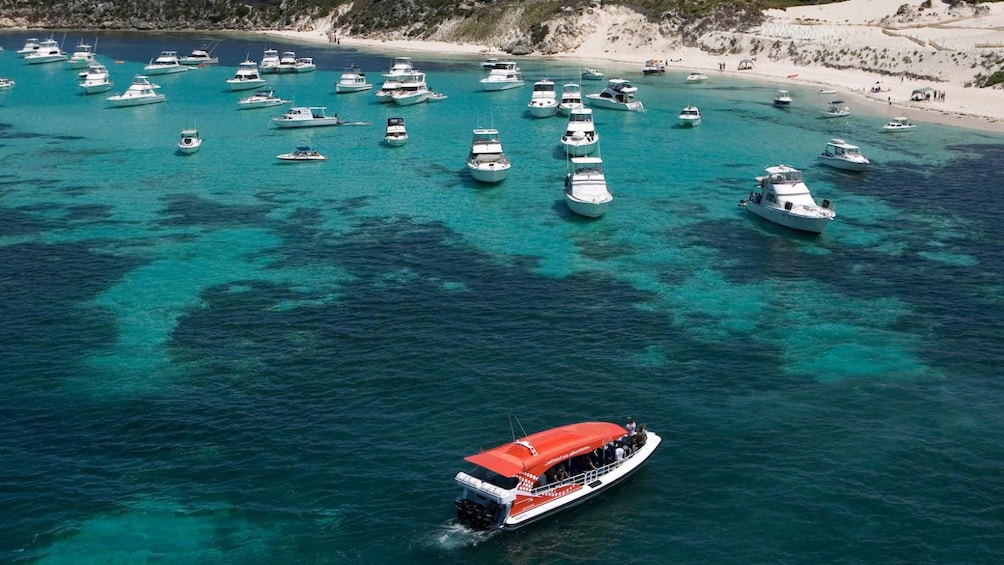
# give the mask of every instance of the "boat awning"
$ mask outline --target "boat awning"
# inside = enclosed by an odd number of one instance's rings
[[[912,94],[920,94],[933,93],[934,89],[931,87],[921,87],[923,88],[919,88],[912,91]]]
[[[524,471],[539,475],[555,464],[572,457],[585,454],[625,435],[627,430],[616,424],[605,422],[584,422],[560,427],[536,433],[516,441],[464,458],[469,462],[506,477],[515,477],[519,472]]]

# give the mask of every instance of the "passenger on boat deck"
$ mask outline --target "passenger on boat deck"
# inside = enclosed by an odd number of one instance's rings
[[[624,449],[618,442],[618,444],[615,450],[615,461],[622,461],[626,454]]]
[[[634,444],[636,448],[640,448],[644,446],[647,440],[646,423],[641,423],[639,427],[637,432],[634,437]]]
[[[628,437],[632,439],[636,432],[636,425],[632,417],[627,417],[627,423],[625,427]]]

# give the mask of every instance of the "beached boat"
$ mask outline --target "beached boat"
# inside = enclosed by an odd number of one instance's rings
[[[38,49],[40,45],[40,41],[35,37],[26,39],[26,40],[22,48],[18,49],[16,52],[17,56],[23,57],[30,53],[34,52]]]
[[[69,57],[62,50],[58,42],[52,39],[48,39],[40,42],[38,48],[33,51],[26,53],[24,56],[25,61],[30,64],[40,64],[64,61]]]
[[[685,82],[689,84],[693,84],[705,82],[709,80],[709,78],[706,74],[699,72],[691,72],[686,76]]]
[[[748,198],[739,203],[760,217],[791,229],[817,234],[821,233],[836,215],[829,200],[823,200],[822,205],[816,203],[803,180],[801,171],[786,165],[778,165],[765,168],[766,175],[756,178],[759,192],[751,192]]]
[[[476,531],[516,529],[582,503],[623,482],[640,468],[655,452],[661,444],[661,437],[647,430],[627,437],[625,428],[609,422],[584,422],[559,427],[532,434],[464,458],[475,467],[467,472],[459,472],[455,478],[462,490],[455,503],[459,523]]]
[[[773,100],[773,105],[776,107],[786,108],[790,106],[792,102],[792,98],[788,90],[778,90],[778,91]]]
[[[610,79],[605,89],[599,93],[586,94],[586,98],[590,104],[597,107],[630,111],[641,111],[645,109],[641,101],[635,100],[634,96],[637,91],[637,87],[632,86],[629,81],[624,79]]]
[[[68,66],[72,69],[87,69],[94,61],[94,53],[93,46],[87,43],[81,42],[75,48],[68,60]]]
[[[354,66],[348,66],[343,69],[341,76],[335,87],[336,94],[358,92],[372,89],[373,85],[367,81],[366,75],[358,68]]]
[[[387,119],[384,139],[386,144],[393,147],[398,147],[404,145],[408,139],[408,135],[406,130],[404,118],[398,117],[392,117]]]
[[[901,116],[899,117],[895,117],[884,125],[881,131],[885,133],[892,133],[913,131],[916,127],[907,117]]]
[[[602,159],[598,157],[570,157],[570,169],[565,178],[564,191],[566,204],[573,213],[590,218],[597,218],[603,215],[614,198],[608,189],[602,166]]]
[[[193,128],[189,129],[183,129],[181,132],[179,141],[177,145],[179,152],[183,154],[191,154],[197,152],[200,148],[203,142],[197,129]]]
[[[238,107],[241,109],[251,109],[271,107],[285,104],[290,102],[290,100],[285,100],[276,95],[272,89],[260,89],[250,96],[243,98],[238,101]]]
[[[102,63],[92,62],[79,85],[85,94],[94,94],[108,91],[113,87],[113,83],[110,79],[110,75],[108,69]]]
[[[148,75],[155,75],[170,74],[188,71],[190,68],[181,64],[176,51],[163,51],[144,68],[144,73]]]
[[[484,91],[498,91],[521,87],[525,84],[519,68],[515,62],[509,61],[498,61],[491,69],[489,75],[479,80]]]
[[[263,56],[259,68],[261,73],[264,74],[278,73],[279,71],[280,60],[279,53],[276,49],[264,49]]]
[[[831,100],[826,111],[821,111],[822,117],[827,118],[837,118],[849,116],[851,112],[848,106],[841,100]]]
[[[682,128],[687,128],[699,126],[702,122],[702,117],[699,108],[692,105],[688,105],[682,109],[678,117],[678,125]]]
[[[603,80],[604,76],[604,73],[597,69],[593,68],[586,68],[582,70],[581,75],[581,80]]]
[[[585,107],[582,96],[580,85],[575,83],[567,83],[562,86],[560,101],[558,105],[557,113],[568,116],[573,109]]]
[[[215,56],[214,51],[221,41],[206,41],[200,47],[195,49],[187,56],[180,58],[179,62],[183,65],[195,66],[200,65],[213,65],[219,63],[219,58]]]
[[[507,176],[511,167],[511,162],[504,154],[498,130],[493,128],[480,128],[474,130],[470,153],[467,162],[468,169],[472,177],[476,180],[487,183],[497,183],[503,181]]]
[[[111,96],[105,99],[118,107],[125,107],[165,102],[165,95],[155,92],[160,86],[150,83],[148,77],[143,75],[136,75],[132,83],[124,93]]]
[[[534,117],[548,117],[552,116],[556,113],[558,104],[556,96],[555,83],[548,79],[542,79],[534,83],[533,91],[528,105],[529,113]]]
[[[239,91],[259,88],[265,85],[267,81],[261,78],[257,62],[247,59],[239,65],[234,77],[225,80],[231,91]]]
[[[282,161],[291,162],[314,162],[325,161],[326,157],[315,150],[308,146],[299,146],[293,152],[276,155],[276,158]]]
[[[829,140],[824,150],[819,156],[821,163],[836,168],[852,171],[862,171],[868,168],[870,161],[861,154],[859,147],[848,143],[844,139],[834,139]]]
[[[646,61],[642,69],[642,73],[645,75],[662,74],[666,73],[666,68],[664,64],[660,61],[655,59],[651,59]]]
[[[595,151],[598,147],[600,136],[596,130],[591,108],[577,108],[571,110],[565,132],[561,137],[560,142],[567,155],[578,156],[588,155]]]
[[[277,127],[282,128],[317,127],[324,126],[335,126],[342,123],[337,114],[330,116],[326,116],[326,107],[295,107],[289,109],[284,115],[273,118],[271,123]]]

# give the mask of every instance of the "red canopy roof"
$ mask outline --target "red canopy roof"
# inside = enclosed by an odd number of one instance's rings
[[[626,429],[614,423],[600,422],[585,422],[555,428],[533,434],[519,440],[465,458],[465,460],[506,477],[513,477],[522,470],[535,475],[539,475],[555,464],[569,458],[585,454],[625,435]]]

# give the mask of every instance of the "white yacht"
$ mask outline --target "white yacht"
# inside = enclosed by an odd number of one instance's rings
[[[279,72],[280,59],[278,51],[274,49],[264,49],[262,60],[261,59],[260,71],[262,74],[275,73]]]
[[[599,135],[595,128],[593,118],[592,109],[586,108],[578,108],[571,110],[565,132],[562,136],[560,141],[567,155],[578,156],[583,156],[591,154],[597,149],[599,142]]]
[[[568,116],[573,109],[585,107],[583,100],[580,85],[575,83],[567,83],[562,86],[560,101],[558,105],[558,113]]]
[[[751,192],[748,198],[739,202],[753,213],[763,218],[789,228],[816,234],[821,234],[835,215],[829,200],[823,200],[822,205],[816,203],[803,180],[801,171],[786,165],[779,165],[765,168],[766,175],[757,178],[759,192]]]
[[[92,45],[82,42],[76,46],[68,61],[69,68],[74,69],[87,69],[94,61],[94,53]]]
[[[107,100],[111,102],[118,107],[124,107],[157,103],[165,101],[165,95],[155,92],[160,86],[150,83],[148,77],[143,75],[136,75],[132,83],[124,93],[108,97]]]
[[[592,106],[619,110],[636,111],[643,111],[644,107],[642,103],[634,98],[637,88],[630,84],[629,80],[623,79],[610,79],[605,89],[599,93],[586,94],[586,98]]]
[[[260,89],[250,96],[240,99],[238,103],[239,109],[252,109],[279,106],[290,102],[290,100],[285,100],[276,95],[272,89]]]
[[[777,107],[786,108],[790,106],[792,101],[792,98],[789,91],[784,89],[778,91],[773,100],[773,105]]]
[[[557,111],[558,103],[556,96],[555,82],[545,78],[534,82],[533,91],[528,106],[531,116],[536,117],[549,117],[554,115]]]
[[[884,125],[881,131],[887,133],[905,132],[914,130],[916,127],[907,117],[901,116],[899,117],[895,117]]]
[[[144,72],[148,75],[153,75],[170,74],[188,71],[190,68],[181,64],[176,51],[167,50],[169,51],[163,51],[144,68]]]
[[[603,80],[604,76],[603,72],[597,69],[593,68],[586,68],[582,70],[581,75],[581,80]]]
[[[378,101],[384,103],[393,102],[393,95],[400,87],[401,82],[405,77],[409,77],[418,70],[414,68],[411,57],[395,57],[389,71],[383,74],[384,81],[380,89],[376,91],[375,95]]]
[[[311,72],[315,71],[317,67],[312,58],[310,57],[300,57],[296,59],[295,68],[295,73],[304,73]]]
[[[596,219],[604,214],[613,198],[607,187],[602,165],[602,159],[598,157],[570,157],[570,170],[566,176],[564,186],[564,191],[566,203],[571,211],[579,215]]]
[[[409,102],[415,103],[426,100],[430,91],[425,82],[425,73],[414,69],[404,74],[385,75],[385,80],[382,87],[374,94],[379,102],[396,102],[395,96],[402,92],[406,85],[417,97],[412,99],[402,98],[405,106]],[[424,86],[424,98],[416,92]]]
[[[113,83],[110,79],[109,71],[103,64],[96,62],[92,62],[79,85],[86,94],[94,94],[108,91],[113,87]]]
[[[852,171],[862,171],[867,169],[870,164],[869,160],[861,154],[859,147],[848,143],[844,139],[830,139],[824,150],[819,156],[821,163],[836,168]]]
[[[234,76],[226,81],[229,86],[231,91],[239,91],[243,90],[256,89],[263,86],[267,83],[260,75],[256,61],[246,60],[240,64]]]
[[[15,81],[7,78],[0,78],[0,90],[4,90],[12,88],[16,85]]]
[[[16,54],[22,57],[26,56],[26,55],[35,51],[39,48],[40,44],[39,40],[36,38],[28,38],[25,42],[24,46],[20,49],[16,51]]]
[[[52,39],[48,39],[40,42],[37,49],[24,55],[25,61],[30,64],[39,64],[63,61],[67,60],[67,55],[62,50],[58,42]]]
[[[848,106],[841,100],[831,100],[826,111],[821,111],[822,117],[827,118],[837,118],[849,116],[851,112]]]
[[[278,72],[281,73],[296,73],[297,58],[294,51],[283,51],[279,59]]]
[[[432,91],[428,87],[426,81],[426,75],[422,72],[416,71],[403,77],[400,81],[398,89],[394,91],[391,95],[392,100],[398,105],[412,105],[424,102],[427,100]]]
[[[200,148],[203,142],[197,129],[193,128],[189,129],[183,129],[181,132],[179,141],[177,145],[179,152],[183,154],[191,154],[197,152]]]
[[[493,57],[491,57],[483,60],[480,64],[483,69],[490,69],[501,59]]]
[[[201,47],[193,50],[190,55],[181,58],[179,62],[184,65],[213,65],[219,63],[219,58],[215,56],[214,51],[221,41],[211,41],[203,43]]]
[[[337,114],[330,116],[326,116],[326,107],[295,107],[290,109],[283,115],[272,119],[272,124],[280,128],[294,128],[307,127],[334,126],[339,125],[340,121]]]
[[[688,105],[682,109],[678,117],[678,125],[682,128],[688,128],[695,127],[701,124],[702,118],[699,108],[692,105]]]
[[[507,177],[511,164],[509,160],[504,154],[498,130],[493,128],[480,128],[474,130],[470,153],[467,162],[467,166],[473,179],[487,183],[497,183],[502,181]]]
[[[403,145],[407,142],[408,138],[404,119],[400,117],[392,117],[387,119],[387,122],[384,139],[387,145],[394,147],[398,147]]]
[[[373,85],[367,81],[366,75],[358,68],[353,65],[344,68],[340,78],[335,87],[336,93],[345,93],[358,92],[372,89]]]
[[[695,71],[688,74],[685,80],[686,83],[691,84],[700,83],[708,81],[709,77],[705,74],[700,72]]]
[[[495,63],[486,77],[480,80],[483,90],[488,91],[498,91],[521,87],[526,83],[522,78],[521,72],[515,62],[509,61],[500,61]]]

